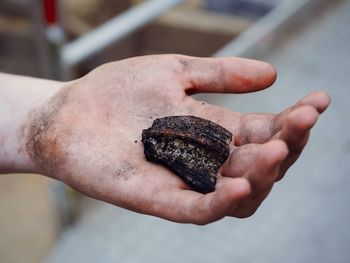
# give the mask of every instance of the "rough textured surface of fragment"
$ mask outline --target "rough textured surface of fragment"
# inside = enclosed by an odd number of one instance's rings
[[[216,178],[217,172],[220,166],[225,162],[229,155],[229,144],[232,139],[232,134],[224,128],[208,120],[192,116],[171,116],[154,120],[152,127],[142,131],[142,141],[144,145],[144,152],[147,160],[152,162],[161,164],[167,167],[179,176],[195,190],[202,193],[208,193],[215,190]]]

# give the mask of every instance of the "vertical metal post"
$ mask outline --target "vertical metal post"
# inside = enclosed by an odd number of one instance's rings
[[[50,59],[49,64],[51,75],[54,79],[62,79],[62,76],[60,64],[60,50],[63,45],[65,41],[65,38],[62,26],[61,27],[60,21],[59,4],[60,0],[42,0],[44,8],[46,28],[46,37],[48,42],[49,50],[49,57]]]
[[[61,79],[60,56],[60,50],[63,45],[65,41],[63,30],[57,18],[58,17],[57,10],[57,4],[55,0],[30,0],[29,6],[34,23],[35,27],[38,50],[39,50],[41,72],[42,72],[43,77],[54,79]]]
[[[46,36],[46,27],[43,18],[43,10],[41,0],[29,0],[28,5],[29,10],[30,8],[30,14],[34,23],[34,29],[36,33],[36,39],[39,56],[39,60],[41,75],[43,77],[48,78],[52,77],[48,66],[50,63],[49,52],[49,48]]]

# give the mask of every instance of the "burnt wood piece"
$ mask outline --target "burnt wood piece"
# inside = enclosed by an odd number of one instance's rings
[[[217,172],[219,168],[227,159],[229,155],[229,144],[232,139],[232,134],[224,128],[208,120],[192,116],[171,116],[162,118],[156,119],[151,127],[142,131],[142,141],[144,145],[144,153],[148,161],[164,165],[180,177],[196,191],[203,193],[208,193],[215,190],[216,178]]]

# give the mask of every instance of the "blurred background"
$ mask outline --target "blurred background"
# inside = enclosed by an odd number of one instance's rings
[[[276,66],[279,77],[272,89],[254,94],[224,96],[212,94],[195,96],[199,99],[241,112],[279,112],[313,90],[325,90],[332,96],[332,105],[314,129],[309,143],[298,163],[292,167],[285,179],[277,184],[271,194],[253,217],[244,220],[227,219],[202,227],[172,223],[152,217],[133,213],[83,196],[55,181],[36,175],[0,175],[0,262],[180,262],[325,262],[350,263],[350,190],[350,127],[349,123],[350,26],[350,0],[342,0],[138,0],[0,0],[0,72],[63,80],[80,77],[102,63],[140,55],[168,53],[179,53],[196,56],[242,56],[268,61]]]

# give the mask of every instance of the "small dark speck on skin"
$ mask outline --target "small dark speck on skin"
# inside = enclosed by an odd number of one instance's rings
[[[136,169],[135,168],[132,164],[128,163],[124,163],[126,164],[122,164],[119,168],[115,169],[112,173],[112,177],[115,179],[119,180],[120,179],[129,180],[130,176],[132,176],[136,173]]]
[[[182,67],[182,71],[184,72],[188,71],[190,65],[189,64],[187,60],[180,57],[179,59],[178,57],[178,60],[180,63]]]
[[[204,101],[203,103],[202,101],[202,105],[205,105]]]
[[[133,142],[138,143],[138,141],[136,140]]]

